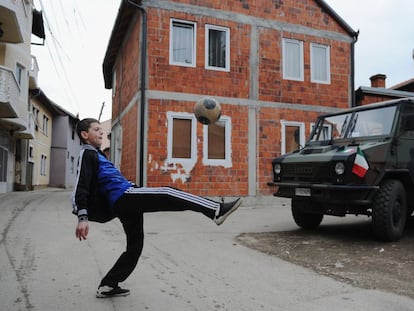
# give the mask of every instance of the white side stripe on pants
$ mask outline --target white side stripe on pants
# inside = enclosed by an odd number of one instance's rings
[[[220,203],[198,196],[179,190],[169,187],[153,187],[155,188],[149,187],[130,187],[124,192],[126,193],[147,194],[151,194],[158,195],[162,194],[167,195],[181,199],[203,206],[216,212],[217,216],[219,212]]]

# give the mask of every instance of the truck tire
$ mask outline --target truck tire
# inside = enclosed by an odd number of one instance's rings
[[[308,229],[308,230],[317,228],[320,224],[322,220],[324,215],[318,213],[306,212],[307,207],[310,202],[303,200],[292,199],[292,215],[295,222],[298,226],[304,229]]]
[[[384,241],[395,241],[401,238],[406,225],[407,217],[407,206],[405,189],[403,184],[398,180],[391,179],[383,181],[374,199],[372,209],[372,226],[375,237]]]

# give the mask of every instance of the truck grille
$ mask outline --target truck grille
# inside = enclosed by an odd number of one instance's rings
[[[284,164],[282,172],[282,181],[304,181],[321,182],[325,181],[329,182],[332,177],[332,171],[329,165],[326,165],[326,163],[321,164],[315,163],[306,163],[302,164]]]

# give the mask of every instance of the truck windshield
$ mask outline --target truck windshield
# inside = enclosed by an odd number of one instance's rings
[[[389,106],[387,107],[357,111],[323,117],[319,118],[316,127],[312,133],[309,141],[324,141],[345,138],[365,137],[381,135],[389,135],[391,131],[397,106]]]

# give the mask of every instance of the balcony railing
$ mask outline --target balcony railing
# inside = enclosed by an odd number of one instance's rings
[[[0,66],[0,117],[5,118],[13,118],[18,116],[18,105],[20,93],[21,92],[20,87],[15,77],[13,72],[8,68]]]
[[[30,89],[34,89],[38,87],[37,85],[38,77],[38,73],[39,69],[36,57],[32,55],[31,56],[31,66],[29,72],[29,87]]]

